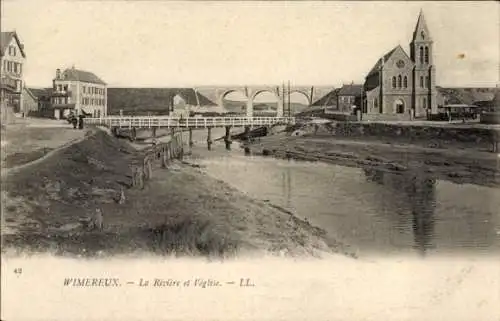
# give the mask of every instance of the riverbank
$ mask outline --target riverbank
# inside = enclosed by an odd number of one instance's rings
[[[479,150],[463,148],[437,148],[425,147],[420,144],[406,143],[398,140],[391,142],[382,137],[344,137],[328,135],[324,133],[313,134],[305,132],[300,136],[294,136],[289,133],[283,133],[258,139],[246,145],[251,154],[311,161],[322,161],[347,166],[371,168],[395,172],[404,171],[408,169],[417,169],[441,179],[451,181],[455,183],[469,183],[486,186],[500,187],[500,164],[498,154]]]
[[[161,169],[158,163],[153,169],[154,178],[147,183],[144,189],[131,188],[131,164],[140,161],[143,151],[138,151],[127,142],[118,140],[100,130],[80,142],[58,151],[42,162],[11,174],[3,178],[2,202],[4,209],[2,219],[2,251],[27,252],[47,252],[55,254],[85,257],[104,256],[116,254],[141,253],[214,256],[221,257],[270,253],[274,255],[301,256],[319,256],[323,253],[347,253],[349,249],[328,237],[324,231],[296,218],[293,214],[264,202],[254,200],[222,182],[208,176],[192,165],[180,162],[172,162],[168,169]],[[104,226],[103,230],[88,230],[79,222],[94,215],[98,208],[103,214]],[[119,202],[122,190],[125,197],[125,202]]]

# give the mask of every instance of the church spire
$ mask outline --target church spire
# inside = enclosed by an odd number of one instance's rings
[[[432,41],[430,34],[427,27],[422,9],[421,8],[418,18],[416,26],[414,31],[412,40],[413,42],[418,41]]]

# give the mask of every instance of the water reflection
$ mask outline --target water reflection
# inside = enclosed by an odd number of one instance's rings
[[[419,169],[403,172],[390,172],[320,163],[299,162],[254,156],[244,156],[240,150],[226,151],[222,145],[218,150],[217,146],[209,153],[204,146],[199,146],[198,161],[206,166],[205,171],[209,174],[223,180],[254,198],[267,200],[288,210],[322,228],[331,236],[348,244],[360,255],[390,255],[415,252],[425,255],[447,254],[472,250],[477,253],[489,253],[500,250],[500,189],[467,184],[462,185],[447,181],[438,180]]]
[[[414,238],[414,246],[424,255],[428,249],[433,248],[433,239],[435,223],[436,193],[436,178],[430,176],[422,172],[414,171],[405,172],[404,174],[372,169],[364,169],[365,176],[370,181],[391,188],[396,193],[405,198],[411,212],[412,220],[412,227]]]

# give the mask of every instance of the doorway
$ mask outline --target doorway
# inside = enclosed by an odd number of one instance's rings
[[[394,104],[395,106],[396,113],[401,114],[403,114],[405,109],[404,103],[403,100],[399,99],[397,100],[396,100]]]

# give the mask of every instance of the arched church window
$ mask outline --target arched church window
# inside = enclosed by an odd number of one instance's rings
[[[396,78],[394,75],[392,78],[392,87],[395,88],[396,88]]]
[[[404,88],[407,88],[408,86],[408,81],[407,76],[404,76],[403,83]]]
[[[425,50],[425,63],[429,63],[429,49],[426,45]]]
[[[400,74],[398,77],[398,88],[401,88],[402,86],[402,78]]]
[[[424,58],[424,50],[422,46],[420,46],[419,51],[419,59],[421,64],[423,64]]]
[[[420,87],[423,88],[424,86],[424,77],[422,76],[420,76]]]

